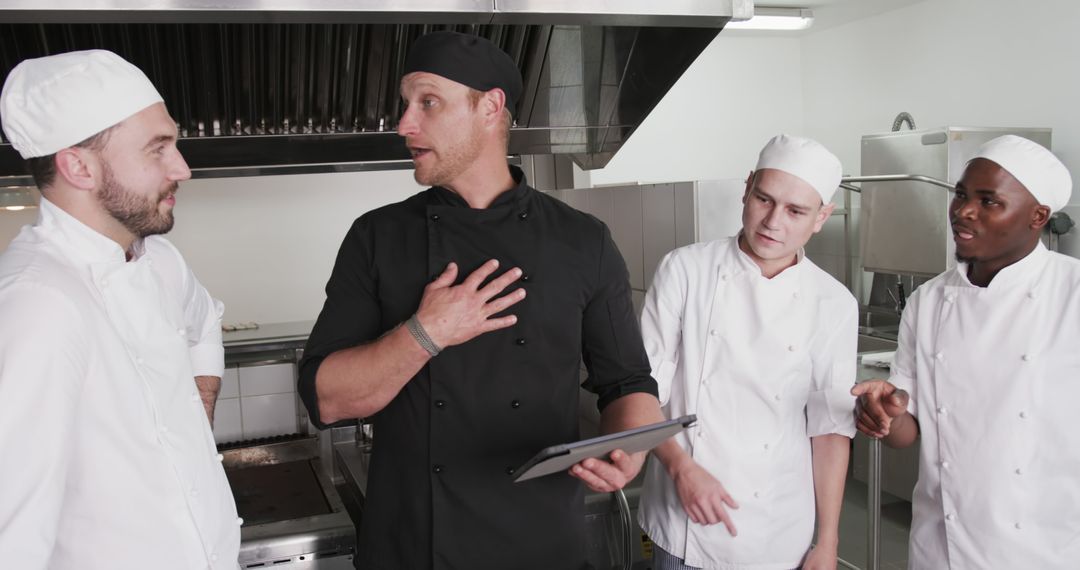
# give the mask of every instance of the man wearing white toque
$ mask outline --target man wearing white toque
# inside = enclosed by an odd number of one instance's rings
[[[913,517],[909,548],[910,569],[1076,569],[1080,561],[1080,432],[1075,427],[1076,403],[1080,398],[1080,261],[1045,249],[1039,237],[1051,214],[1068,203],[1073,184],[1066,168],[1049,150],[1029,140],[1008,134],[985,143],[967,164],[949,208],[958,265],[924,284],[913,293],[902,316],[898,346],[889,381],[868,381],[855,386],[859,430],[894,447],[907,447],[921,436],[919,476],[913,495]]]
[[[844,286],[804,257],[803,246],[823,225],[834,208],[831,199],[841,180],[841,162],[818,142],[781,134],[768,142],[746,184],[741,232],[733,238],[677,248],[661,261],[646,299],[641,323],[645,345],[668,417],[697,413],[698,425],[657,447],[649,461],[639,523],[657,545],[654,558],[657,570],[696,568],[835,569],[837,562],[838,526],[851,437],[855,434],[849,390],[855,381],[857,301]],[[810,549],[817,514],[817,545]]]
[[[0,565],[21,570],[53,569],[236,568],[241,525],[208,421],[224,366],[220,327],[221,304],[209,297],[173,245],[158,235],[171,230],[177,185],[191,174],[177,147],[177,129],[151,81],[136,67],[109,51],[93,50],[26,60],[11,70],[0,94],[0,117],[6,137],[26,161],[42,194],[38,223],[25,227],[0,257],[0,458]]]

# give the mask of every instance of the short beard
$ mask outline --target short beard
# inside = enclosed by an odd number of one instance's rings
[[[174,217],[172,212],[161,213],[158,208],[163,199],[178,189],[178,183],[174,182],[169,187],[152,197],[140,196],[117,181],[107,162],[103,167],[103,183],[99,195],[99,201],[106,211],[136,237],[143,238],[153,235],[165,234],[171,230],[174,224]]]
[[[482,146],[482,136],[478,127],[474,124],[471,132],[467,138],[459,144],[444,148],[441,152],[441,162],[435,164],[433,169],[425,175],[421,173],[419,169],[414,170],[414,178],[418,184],[430,186],[447,186],[470,167],[481,154]]]

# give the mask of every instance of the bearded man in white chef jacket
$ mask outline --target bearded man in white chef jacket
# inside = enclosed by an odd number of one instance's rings
[[[967,164],[949,208],[958,265],[917,288],[908,302],[901,321],[898,346],[889,380],[868,381],[855,386],[859,430],[894,447],[908,447],[921,435],[919,475],[913,494],[913,516],[909,548],[910,569],[1080,569],[1080,431],[1076,427],[1076,403],[1080,398],[1080,260],[1046,250],[1039,238],[1052,213],[1068,203],[1073,185],[1067,169],[1049,150],[1027,139],[1006,134],[983,145]]]
[[[0,566],[20,570],[237,568],[240,522],[208,422],[224,365],[220,328],[221,305],[201,286],[174,246],[158,235],[171,230],[177,185],[191,174],[176,146],[177,128],[149,79],[136,67],[109,51],[93,50],[26,60],[11,70],[0,94],[0,117],[7,140],[25,158],[42,194],[38,222],[23,229],[0,257],[0,489]]]
[[[837,563],[838,525],[851,438],[855,432],[850,389],[855,381],[857,301],[845,287],[806,258],[802,249],[812,235],[820,230],[834,208],[831,199],[841,180],[841,162],[818,142],[781,134],[768,142],[746,184],[741,232],[736,237],[674,249],[661,261],[646,299],[641,323],[645,345],[668,417],[697,414],[698,425],[656,448],[649,463],[639,522],[658,548],[654,559],[657,570],[693,568],[834,569]],[[818,531],[816,546],[810,550],[816,515]]]

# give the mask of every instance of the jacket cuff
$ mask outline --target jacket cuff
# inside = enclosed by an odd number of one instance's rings
[[[210,343],[206,344],[200,344],[189,347],[193,376],[209,376],[222,377],[224,370],[224,347],[219,343]]]

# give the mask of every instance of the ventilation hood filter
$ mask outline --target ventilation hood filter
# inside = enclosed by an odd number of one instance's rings
[[[453,0],[398,0],[391,2],[344,0],[216,0],[212,3],[177,0],[99,0],[88,9],[82,0],[6,0],[0,10],[0,55],[0,81],[22,59],[81,49],[112,49],[144,70],[160,91],[180,130],[179,146],[196,177],[210,177],[401,168],[411,168],[408,151],[394,131],[402,109],[397,87],[410,42],[429,31],[449,29],[487,37],[507,52],[520,67],[525,85],[510,138],[510,154],[568,154],[584,169],[603,167],[689,66],[731,19],[746,19],[753,13],[750,0],[639,0],[601,1]],[[31,184],[19,156],[5,141],[0,141],[0,186]]]

